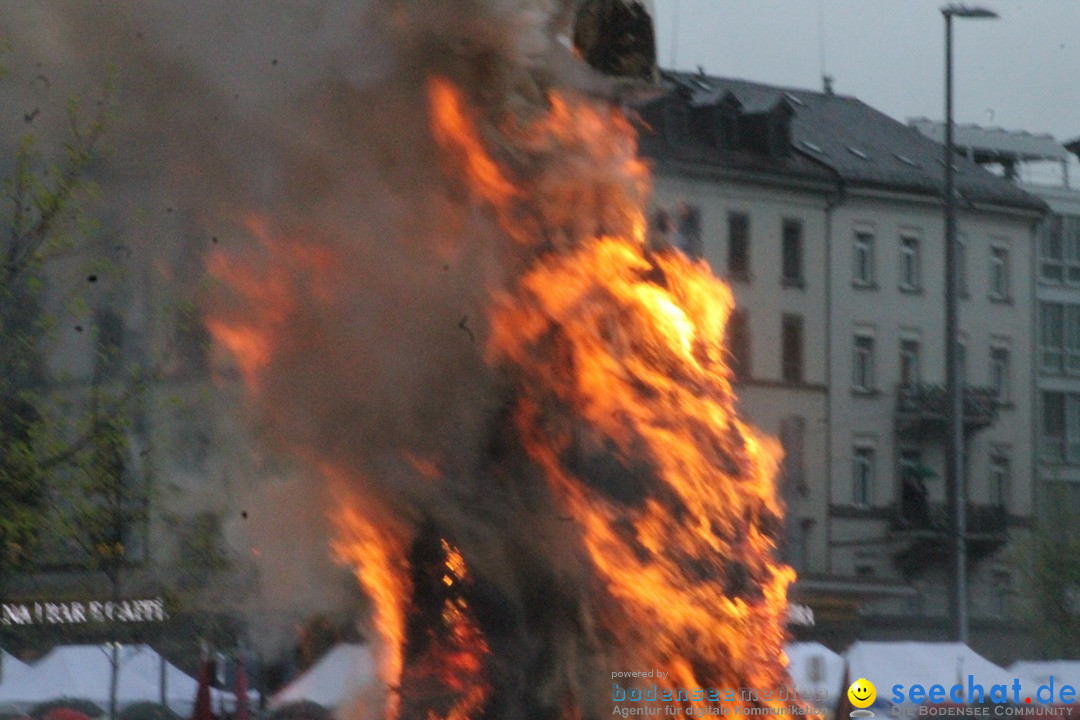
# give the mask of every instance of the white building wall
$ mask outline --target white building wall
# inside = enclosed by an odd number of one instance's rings
[[[898,547],[880,540],[889,533],[887,514],[880,511],[900,501],[899,461],[904,447],[921,450],[921,463],[936,473],[925,480],[931,503],[945,503],[944,470],[944,437],[899,438],[896,431],[896,394],[900,379],[900,340],[916,338],[919,344],[919,374],[922,383],[943,385],[945,372],[943,215],[940,204],[914,198],[854,196],[835,210],[831,262],[836,271],[832,309],[833,371],[830,380],[833,426],[831,453],[836,471],[831,499],[836,516],[831,554],[833,571],[842,575],[899,576],[891,557]],[[965,238],[966,291],[960,302],[960,330],[966,346],[966,382],[974,387],[991,385],[991,347],[1008,350],[1008,396],[994,425],[976,432],[969,442],[968,499],[977,506],[997,504],[990,481],[991,452],[1004,454],[1009,462],[1008,513],[1029,520],[1032,512],[1031,373],[1033,311],[1030,291],[1033,232],[1032,218],[961,210],[958,229]],[[999,613],[999,585],[1020,582],[1004,560],[1011,550],[1007,547],[974,565],[972,615]],[[876,460],[871,507],[855,508],[852,466],[853,448],[861,444],[874,447]],[[944,579],[942,568],[928,568],[914,581],[922,597],[909,604],[913,610],[945,612]],[[874,337],[874,386],[870,393],[852,389],[856,334]],[[874,232],[875,281],[868,286],[853,279],[855,230]],[[901,280],[901,237],[919,238],[919,287],[906,289]],[[990,292],[991,247],[1007,248],[1009,283],[1007,296],[995,299]],[[1010,527],[1010,544],[1019,531]]]
[[[944,384],[944,281],[943,216],[939,202],[893,194],[851,194],[833,208],[827,191],[785,189],[735,180],[661,173],[656,179],[656,206],[671,208],[684,201],[701,212],[703,255],[717,275],[730,281],[739,307],[746,310],[750,326],[751,378],[737,385],[742,411],[767,434],[780,435],[787,417],[804,419],[803,453],[804,491],[786,489],[790,524],[803,547],[791,561],[803,574],[909,584],[916,591],[868,601],[868,611],[893,615],[942,615],[947,605],[948,560],[929,564],[914,576],[905,577],[892,558],[900,546],[892,535],[892,514],[900,498],[897,468],[901,446],[896,433],[896,389],[900,381],[900,343],[903,338],[919,340],[921,382]],[[968,210],[959,212],[959,229],[966,239],[966,294],[960,303],[960,324],[967,346],[967,383],[978,386],[991,384],[990,349],[997,346],[1009,351],[1008,400],[1000,409],[997,423],[976,433],[970,444],[968,493],[971,503],[990,506],[996,502],[990,482],[991,450],[1005,453],[1009,460],[1008,513],[1023,520],[1009,531],[1009,544],[973,565],[971,616],[1000,619],[1012,615],[1022,558],[1015,558],[1032,514],[1032,406],[1033,306],[1030,282],[1034,254],[1032,217]],[[781,316],[794,313],[804,317],[804,384],[794,385],[782,382]],[[796,289],[781,282],[781,227],[788,217],[803,222],[805,286]],[[749,278],[731,277],[727,269],[729,244],[727,213],[742,212],[750,218]],[[858,443],[875,448],[874,487],[870,505],[859,508],[854,500],[853,449]],[[869,392],[853,391],[854,338],[858,333],[874,338],[874,384]],[[868,287],[853,281],[855,229],[874,232],[874,283]],[[922,443],[922,462],[937,474],[926,481],[932,503],[945,503],[942,438]],[[901,236],[919,239],[920,287],[914,290],[901,289]],[[1008,251],[1009,292],[1003,299],[990,297],[990,252],[995,245]]]

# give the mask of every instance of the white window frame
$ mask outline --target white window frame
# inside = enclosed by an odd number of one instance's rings
[[[1074,465],[1080,465],[1080,393],[1072,393],[1053,391],[1043,391],[1040,396],[1039,419],[1039,444],[1040,456],[1044,461]],[[1059,398],[1062,417],[1056,417],[1055,425],[1060,425],[1061,436],[1052,440],[1046,433],[1047,399],[1050,395]]]
[[[1063,278],[1065,283],[1071,285],[1080,285],[1080,215],[1063,215],[1061,221],[1061,244],[1063,259]]]
[[[1009,249],[1005,244],[995,243],[990,247],[990,298],[998,300],[1008,300],[1010,296]]]
[[[907,387],[915,386],[921,383],[921,343],[918,337],[902,337],[900,339],[899,355],[900,359],[900,385]],[[905,378],[905,366],[914,368],[913,377]],[[912,346],[915,348],[913,353],[907,352]]]
[[[1010,396],[1011,387],[1010,366],[1011,362],[1009,345],[999,342],[991,345],[990,352],[990,384],[997,392],[999,401],[1007,401]]]
[[[988,481],[991,504],[1003,507],[1008,507],[1011,488],[1011,464],[1009,454],[1006,447],[1001,446],[991,447],[989,462],[989,474]]]
[[[853,363],[852,390],[859,392],[872,392],[875,388],[874,363],[874,346],[875,342],[873,333],[858,330],[854,335],[853,342]]]
[[[913,233],[903,233],[900,237],[900,289],[908,291],[917,291],[921,289],[921,268],[920,247],[921,241],[919,236]]]
[[[876,238],[873,228],[863,226],[859,226],[854,229],[853,248],[853,284],[862,287],[869,287],[874,285],[876,278],[876,271],[874,259],[874,253]]]
[[[786,217],[781,220],[781,285],[801,287],[805,284],[805,230],[802,218]],[[793,249],[794,256],[793,260],[795,267],[788,267],[788,256],[789,248]],[[788,270],[795,270],[795,275],[789,275]],[[789,229],[793,229],[794,232],[789,234]]]
[[[852,451],[852,503],[858,507],[871,507],[873,502],[876,468],[876,455],[874,445],[866,441],[857,441],[854,445]]]
[[[1076,376],[1080,375],[1080,305],[1074,304],[1065,304],[1063,308],[1062,315],[1063,325],[1062,329],[1063,353],[1062,369],[1065,374]]]
[[[1039,302],[1039,367],[1042,372],[1050,374],[1063,374],[1065,366],[1065,307],[1062,303]]]
[[[1039,228],[1039,278],[1044,281],[1055,283],[1061,283],[1065,281],[1063,220],[1061,215],[1050,214]],[[1057,254],[1049,254],[1050,245],[1056,241],[1057,247]]]
[[[1044,461],[1053,462],[1065,462],[1066,432],[1066,393],[1053,391],[1043,391],[1039,397],[1039,455]],[[1055,417],[1054,425],[1060,425],[1061,432],[1059,437],[1047,435],[1048,404],[1051,397],[1060,398],[1061,418]]]

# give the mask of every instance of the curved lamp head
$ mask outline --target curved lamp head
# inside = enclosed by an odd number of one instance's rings
[[[978,19],[995,19],[999,17],[997,13],[986,8],[966,6],[967,5],[952,3],[941,8],[941,13],[947,17],[969,18]]]

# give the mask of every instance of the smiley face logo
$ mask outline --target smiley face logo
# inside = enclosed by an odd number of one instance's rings
[[[876,688],[871,682],[861,677],[849,687],[847,693],[849,700],[854,707],[861,708],[866,708],[873,704],[876,698]]]

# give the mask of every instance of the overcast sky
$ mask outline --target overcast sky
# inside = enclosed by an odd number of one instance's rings
[[[940,119],[944,116],[944,21],[939,10],[946,0],[656,0],[660,66],[690,70],[702,65],[708,73],[806,89],[821,89],[822,65],[835,79],[835,91],[856,97],[899,120],[922,116]],[[967,3],[996,10],[1001,19],[954,21],[955,121],[1052,134],[1061,141],[1080,137],[1080,0],[973,0]]]

